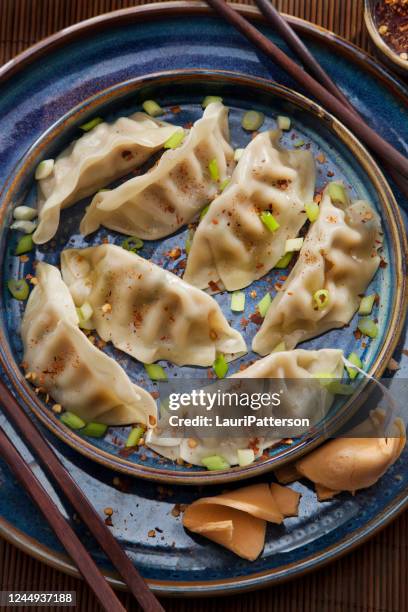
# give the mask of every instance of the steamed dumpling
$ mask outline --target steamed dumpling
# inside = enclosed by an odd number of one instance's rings
[[[278,143],[281,131],[261,133],[247,146],[232,176],[231,182],[224,191],[211,205],[208,211],[199,224],[193,239],[184,276],[185,280],[200,288],[207,288],[211,282],[221,281],[227,290],[231,291],[245,287],[268,272],[284,254],[286,240],[297,236],[306,219],[304,204],[313,199],[315,183],[315,170],[313,157],[310,151],[284,150]],[[280,227],[272,233],[262,221],[260,216],[263,211],[270,211]]]
[[[62,274],[77,306],[87,302],[92,306],[93,314],[89,322],[91,328],[95,328],[103,340],[112,342],[115,346],[144,363],[165,359],[180,365],[211,366],[218,352],[222,352],[230,359],[246,352],[246,345],[240,333],[230,327],[216,301],[209,295],[189,285],[172,273],[135,254],[114,245],[102,245],[81,250],[65,250],[62,254]]]
[[[86,235],[98,229],[100,225],[122,233],[152,240],[167,236],[192,220],[196,214],[216,196],[219,188],[218,182],[211,177],[209,165],[211,161],[216,165],[221,183],[230,173],[230,168],[233,164],[233,151],[229,143],[228,110],[219,102],[208,105],[202,118],[194,124],[182,145],[177,148],[166,151],[153,169],[145,174],[127,181],[113,190],[97,194],[94,198],[81,223],[81,233]]]
[[[256,362],[243,371],[233,375],[228,380],[247,378],[254,379],[280,379],[284,390],[280,407],[272,408],[269,416],[291,418],[309,418],[311,426],[317,423],[327,414],[335,396],[316,380],[319,374],[329,374],[335,379],[341,379],[344,369],[341,349],[323,349],[315,351],[297,349],[292,351],[274,353]],[[169,415],[161,415],[157,428],[148,432],[145,441],[148,446],[158,453],[172,460],[182,459],[188,463],[201,466],[203,458],[219,454],[231,465],[238,464],[238,449],[253,448],[256,458],[260,457],[265,449],[280,441],[279,433],[272,428],[268,436],[255,435],[251,428],[242,431],[242,435],[228,435],[228,428],[225,432],[225,436],[210,437],[211,432],[207,430],[207,435],[202,437],[197,434],[192,443],[192,433],[187,437],[172,437],[167,434],[173,431],[167,421]],[[285,380],[293,383],[285,390]],[[223,418],[222,411],[219,407],[216,414]],[[230,390],[223,381],[223,391]],[[299,388],[295,386],[298,380]],[[251,443],[256,439],[256,444]],[[267,390],[263,385],[263,390]]]
[[[43,244],[54,236],[58,228],[61,209],[69,207],[77,201],[94,193],[99,189],[143,164],[150,156],[161,148],[168,138],[181,128],[154,120],[143,113],[137,113],[129,117],[121,117],[112,124],[102,123],[75,141],[56,158],[52,174],[38,182],[39,225],[33,235],[34,243]]]
[[[301,342],[319,335],[333,328],[339,328],[349,323],[359,305],[361,295],[366,289],[377,270],[380,262],[380,258],[377,251],[381,245],[381,227],[379,217],[366,201],[357,201],[344,207],[333,202],[326,188],[320,207],[319,217],[311,226],[304,242],[297,262],[269,308],[264,321],[253,341],[253,350],[262,355],[269,354],[279,343],[284,342],[286,349],[291,349]],[[325,290],[329,293],[327,303],[322,309],[316,306],[313,296],[318,290]]]
[[[62,279],[58,269],[46,263],[38,263],[36,271],[38,283],[33,290],[29,298],[22,322],[21,331],[24,348],[24,365],[31,374],[31,379],[45,390],[55,401],[87,422],[98,422],[110,425],[123,425],[136,423],[155,424],[158,415],[155,402],[150,394],[130,381],[123,369],[112,359],[93,345],[79,328],[76,310],[70,294]]]

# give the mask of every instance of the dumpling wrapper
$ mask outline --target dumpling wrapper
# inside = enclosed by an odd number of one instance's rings
[[[129,117],[122,117],[111,124],[103,122],[76,140],[56,158],[53,171],[49,176],[38,181],[38,196],[39,224],[33,235],[33,241],[38,244],[42,244],[50,240],[55,234],[58,228],[61,209],[66,208],[83,198],[93,194],[99,189],[140,166],[153,154],[161,148],[168,138],[181,128],[155,120],[142,113],[136,113]]]
[[[342,327],[349,323],[360,303],[360,297],[366,289],[377,270],[380,262],[378,250],[381,246],[381,227],[379,217],[366,201],[357,201],[343,210],[340,205],[333,204],[326,188],[321,202],[319,217],[311,226],[302,246],[298,260],[278,293],[273,300],[260,329],[253,339],[252,349],[263,356],[270,353],[283,341],[287,350],[294,348],[298,343],[317,336],[331,329]],[[313,299],[315,292],[324,289],[330,294],[327,306],[321,309],[316,308]]]
[[[143,423],[150,426],[157,422],[157,410],[155,402],[150,394],[130,381],[125,372],[115,361],[93,345],[78,327],[78,318],[74,304],[68,289],[62,280],[58,269],[46,263],[38,263],[36,270],[38,283],[30,294],[22,322],[21,331],[24,348],[24,364],[29,372],[36,373],[35,382],[44,389],[55,401],[87,422],[97,422],[116,426],[137,423]]]
[[[283,517],[290,517],[298,515],[298,510],[301,494],[289,488],[276,483],[271,483],[270,487],[271,493],[278,508]]]
[[[315,183],[315,168],[313,156],[310,151],[284,150],[278,143],[281,131],[258,134],[245,150],[232,176],[230,184],[213,202],[195,232],[188,257],[184,280],[202,289],[208,287],[210,283],[221,281],[227,290],[232,291],[248,286],[251,282],[264,276],[284,254],[286,239],[295,238],[307,219],[304,208],[305,203],[313,199]],[[281,227],[272,233],[261,220],[259,213],[270,210]]]
[[[389,437],[339,438],[330,441],[296,462],[296,469],[300,475],[314,482],[320,498],[328,498],[340,491],[348,491],[353,493],[357,490],[372,486],[400,456],[406,444],[405,424],[399,418],[394,421],[392,430]],[[376,422],[379,412],[375,410],[368,419],[355,430],[356,436],[359,431],[372,436],[379,430],[380,422]]]
[[[149,240],[153,240],[170,235],[182,226],[190,222],[218,193],[219,184],[229,176],[233,167],[233,150],[229,143],[228,109],[218,102],[208,105],[201,119],[195,122],[183,144],[177,148],[166,151],[154,168],[145,174],[129,180],[111,191],[96,194],[81,223],[80,228],[82,234],[87,235],[96,230],[102,225],[115,231]],[[215,181],[210,175],[209,164],[216,159],[220,182]]]
[[[252,444],[251,432],[243,431],[241,436],[228,436],[228,432],[222,437],[194,437],[194,445],[190,444],[190,438],[182,437],[164,437],[162,431],[167,431],[169,427],[163,427],[162,415],[157,428],[148,432],[145,438],[146,445],[156,452],[172,460],[180,459],[195,465],[202,465],[202,458],[214,455],[220,455],[231,465],[239,464],[237,450],[252,447],[256,458],[260,457],[265,449],[270,447],[281,439],[273,430],[268,436],[258,436],[256,445]],[[335,378],[341,378],[344,369],[341,349],[323,349],[316,351],[297,350],[272,354],[256,362],[243,371],[233,375],[229,379],[241,378],[282,379],[282,384],[287,379],[303,381],[314,379],[314,375],[323,371],[328,372]],[[308,384],[302,387],[300,398],[296,394],[296,389],[290,386],[283,396],[288,400],[285,404],[285,417],[308,418],[313,422],[320,420],[327,412],[333,402],[333,395],[319,385],[316,379],[316,386]]]
[[[241,557],[253,561],[258,557],[264,547],[266,527],[266,521],[281,524],[285,515],[281,511],[275,497],[276,495],[282,507],[287,511],[288,501],[283,502],[283,494],[275,488],[271,490],[268,484],[264,483],[249,486],[216,496],[200,499],[188,506],[183,516],[183,523],[184,527],[196,533],[200,534],[232,551]],[[289,493],[287,499],[291,498],[290,511],[294,508],[293,497]],[[297,498],[298,494],[293,492]]]
[[[78,308],[86,301],[92,306],[93,314],[88,326],[96,329],[103,341],[110,341],[119,349],[148,364],[161,359],[165,359],[180,365],[212,366],[218,352],[223,352],[228,360],[245,353],[247,349],[241,334],[230,327],[219,306],[211,296],[189,285],[174,274],[137,255],[117,246],[107,244],[85,249],[71,249],[61,252],[62,275]],[[107,303],[111,307],[108,313],[102,309]]]

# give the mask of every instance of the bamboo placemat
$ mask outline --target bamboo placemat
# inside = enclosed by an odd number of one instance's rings
[[[227,598],[192,600],[164,600],[164,607],[170,612],[398,612],[408,612],[407,568],[408,564],[408,513],[405,513],[390,526],[357,550],[325,568],[298,580],[269,589]],[[56,31],[84,19],[113,10],[146,3],[138,0],[0,0],[0,65],[32,44]],[[33,559],[5,541],[0,540],[0,590],[69,590],[77,592],[77,609],[81,612],[98,612],[99,607],[86,585],[80,580],[72,578]],[[300,17],[332,30],[365,49],[369,48],[368,38],[363,25],[363,0],[278,0],[275,4],[280,10]],[[120,595],[128,611],[139,609],[125,593]],[[29,612],[34,608],[17,608]],[[250,5],[252,0],[240,0]],[[64,612],[67,608],[52,608]]]

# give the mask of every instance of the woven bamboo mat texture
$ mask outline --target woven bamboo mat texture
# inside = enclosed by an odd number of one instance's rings
[[[358,549],[325,568],[292,582],[261,591],[224,598],[185,600],[163,600],[163,606],[169,612],[408,612],[407,568],[408,564],[408,513],[404,513],[391,525]],[[144,3],[136,0],[0,0],[0,65],[32,44],[56,31],[82,20],[103,13]],[[77,610],[81,612],[99,612],[99,606],[90,590],[81,580],[70,577],[35,560],[8,543],[0,539],[0,586],[2,590],[71,590],[77,593]],[[369,42],[363,24],[363,0],[278,0],[275,4],[280,10],[300,17],[332,30],[365,49],[369,49]],[[120,594],[127,611],[139,610],[126,593]],[[19,610],[30,612],[33,608],[21,607]],[[252,0],[240,0],[250,4]]]

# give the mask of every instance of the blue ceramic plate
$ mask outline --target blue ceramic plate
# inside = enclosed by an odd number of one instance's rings
[[[330,502],[320,503],[307,483],[301,482],[292,485],[303,493],[300,517],[270,528],[264,553],[255,563],[248,563],[204,540],[186,533],[172,511],[175,504],[187,503],[203,494],[197,487],[164,486],[119,476],[81,456],[50,434],[46,434],[73,475],[99,511],[108,506],[114,507],[113,531],[154,589],[160,593],[191,594],[228,592],[256,587],[289,578],[327,562],[366,538],[406,505],[406,453],[376,486],[353,497],[342,495]],[[200,69],[233,71],[276,80],[289,87],[295,87],[284,74],[254,50],[234,31],[198,4],[176,3],[121,11],[73,28],[43,43],[3,70],[2,96],[0,103],[0,175],[3,185],[10,176],[18,178],[15,183],[9,183],[4,194],[30,188],[30,175],[25,173],[26,183],[21,182],[15,167],[35,141],[62,116],[93,95],[122,81],[159,71]],[[305,23],[293,20],[316,56],[375,128],[402,150],[407,147],[406,93],[401,85],[350,45]],[[36,556],[67,571],[75,572],[45,522],[11,476],[4,464],[0,464],[2,488],[0,499],[1,533]],[[366,184],[364,174],[369,169],[347,163],[347,148],[330,140],[328,125],[324,125],[325,139],[319,139],[320,132],[307,123],[308,111],[295,119],[300,131],[317,146],[324,147],[339,174],[351,179],[358,193],[368,193],[387,221],[389,261],[396,262],[399,273],[403,271],[393,239],[393,221],[372,189],[372,179]],[[12,330],[20,314],[7,302],[4,308],[4,328],[13,352],[4,347],[9,374],[16,376],[12,363],[20,351]],[[104,571],[110,576],[111,567],[84,530],[73,521],[74,526]],[[379,278],[381,289],[388,298],[384,307],[392,309],[394,301],[390,288],[396,285],[391,265]],[[229,90],[225,99],[233,105],[233,114],[237,119],[247,105],[251,84],[242,96]],[[187,113],[197,112],[198,97],[178,87],[175,93]],[[370,367],[380,355],[379,346],[373,344],[366,355]],[[407,357],[397,355],[401,368],[396,377],[407,377]],[[275,100],[266,111],[270,126],[281,101]],[[27,452],[3,416],[2,422],[27,456]],[[284,44],[263,25],[262,29],[287,51]],[[260,108],[267,102],[260,98],[250,103]],[[52,488],[38,467],[37,472],[51,492]],[[390,326],[395,342],[399,331],[399,326]],[[210,487],[205,491],[210,495],[219,492],[220,488]],[[234,129],[234,142],[240,142],[239,133]],[[242,7],[243,12],[255,15],[249,7]],[[18,273],[13,267],[2,274]],[[155,529],[155,537],[147,537],[151,529]],[[114,113],[123,109],[111,108],[106,111]],[[65,507],[68,516],[72,516],[72,509]],[[165,103],[172,103],[171,97],[165,97]],[[43,257],[54,257],[50,250]],[[399,204],[405,204],[398,194]]]

